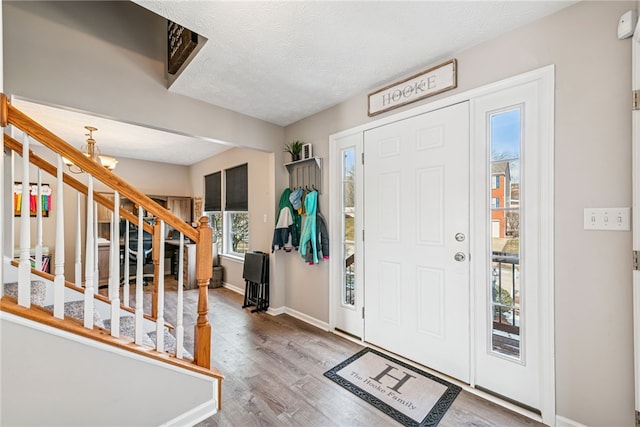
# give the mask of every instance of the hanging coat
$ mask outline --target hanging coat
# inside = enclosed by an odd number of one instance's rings
[[[277,249],[283,249],[288,252],[293,248],[297,248],[299,244],[300,216],[293,208],[289,199],[291,191],[288,187],[283,192],[280,199],[278,210],[278,214],[272,242],[272,253]]]
[[[315,265],[319,262],[318,256],[317,239],[317,225],[316,221],[317,205],[317,191],[312,191],[304,198],[304,207],[307,217],[304,223],[300,239],[300,243],[299,252],[302,258],[306,260],[308,251],[310,246],[311,258]]]
[[[326,225],[326,222],[323,217],[319,212],[316,212],[316,239],[318,251],[317,252],[317,258],[320,259],[320,258],[327,259],[329,258],[329,236]],[[311,242],[307,242],[307,252],[305,257],[305,261],[310,264],[313,264],[314,262],[312,246]]]

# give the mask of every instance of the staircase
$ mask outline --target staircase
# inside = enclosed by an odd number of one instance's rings
[[[197,230],[191,227],[120,178],[91,159],[12,106],[4,94],[0,94],[0,124],[5,128],[3,157],[0,166],[3,218],[0,228],[0,276],[3,280],[0,289],[1,354],[0,425],[193,425],[220,410],[222,374],[210,365],[211,327],[208,321],[208,286],[212,271],[212,231],[205,216],[201,218]],[[129,272],[129,264],[113,260],[130,260],[130,246],[112,237],[109,243],[110,259],[108,289],[99,293],[98,276],[97,205],[111,211],[110,236],[120,236],[120,224],[137,229],[138,241],[137,253],[143,253],[143,232],[152,235],[153,282],[145,288],[142,257],[138,257],[135,271]],[[173,312],[165,313],[164,241],[166,225],[180,235],[179,260],[183,259],[184,243],[187,238],[196,244],[196,273],[198,290],[183,291],[182,261],[178,267],[177,291],[171,293]],[[43,220],[42,197],[31,198],[31,192],[41,195],[43,173],[53,189],[55,216],[55,244],[51,261],[43,255]],[[197,321],[193,331],[194,348],[185,350],[184,310],[197,311]],[[65,229],[75,230],[75,260],[67,266],[65,258]],[[110,188],[114,195],[113,202],[93,191],[96,180]],[[83,172],[82,181],[64,172],[63,157]],[[139,206],[137,215],[122,209],[119,201],[122,196]],[[184,292],[198,292],[197,307],[184,307]],[[13,181],[24,183],[21,194],[14,198]],[[151,294],[150,309],[145,313],[143,301],[145,292]],[[76,206],[65,204],[65,195],[75,195]],[[34,139],[47,149],[38,146],[39,156],[30,149]],[[40,271],[48,260],[53,268],[53,274]],[[154,216],[153,223],[144,222],[143,214]],[[170,314],[176,325],[168,324],[164,318]],[[35,200],[36,208],[30,210],[30,199]],[[17,209],[21,215],[12,220]],[[21,135],[21,141],[9,135]]]

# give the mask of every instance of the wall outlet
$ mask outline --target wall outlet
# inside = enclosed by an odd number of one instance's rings
[[[625,207],[623,208],[584,208],[584,229],[587,230],[630,231],[631,227],[630,208]]]

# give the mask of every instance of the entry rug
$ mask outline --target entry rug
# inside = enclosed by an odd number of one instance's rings
[[[436,426],[449,408],[461,390],[459,386],[450,383],[370,348],[366,348],[323,374],[351,392],[377,408],[405,426]]]

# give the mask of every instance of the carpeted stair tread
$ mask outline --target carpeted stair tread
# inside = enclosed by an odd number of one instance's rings
[[[84,300],[78,300],[76,301],[71,301],[65,302],[64,307],[64,313],[65,315],[82,321],[84,318]],[[101,317],[95,308],[93,311],[94,325],[103,328],[105,328],[103,319]],[[49,305],[45,307],[45,309],[53,311],[54,307],[53,305]]]
[[[164,344],[165,350],[172,353],[176,353],[176,348],[177,342],[175,337],[169,332],[166,327],[164,330]],[[147,333],[150,339],[155,343],[156,341],[156,331],[151,331]],[[193,360],[193,356],[187,351],[183,349],[183,358]]]
[[[131,338],[133,340],[135,340],[135,317],[131,316],[120,316],[120,336]],[[143,336],[143,345],[150,347],[155,347],[155,342],[151,340],[146,333]],[[111,329],[111,319],[105,319],[104,321],[105,329]]]
[[[120,319],[120,335],[134,339],[135,333],[135,317],[131,316],[122,316]],[[164,332],[164,347],[165,351],[175,354],[176,348],[176,339],[165,327]],[[150,331],[143,334],[143,345],[150,347],[155,348],[156,344],[156,331]],[[193,356],[188,351],[184,350],[183,358],[193,360]],[[111,325],[111,319],[105,319],[104,324],[106,329],[110,329]]]
[[[31,303],[43,307],[46,295],[46,290],[47,288],[45,282],[38,280],[32,280],[31,283]],[[17,299],[18,289],[18,282],[12,282],[4,284],[4,294],[12,297]]]

